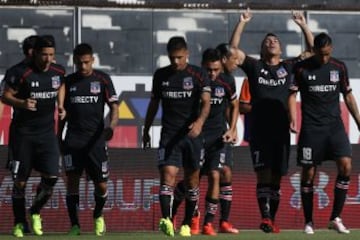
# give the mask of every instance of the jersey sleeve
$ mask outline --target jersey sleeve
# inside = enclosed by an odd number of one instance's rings
[[[109,75],[105,74],[104,73],[105,83],[106,101],[109,103],[117,103],[118,101],[118,97],[115,90],[112,80]]]
[[[201,68],[200,70],[200,74],[201,90],[203,92],[207,92],[211,93],[211,85],[210,87],[211,82],[210,77],[209,79],[208,75],[205,70]]]
[[[2,86],[3,84],[2,89],[3,87],[2,91],[4,91],[6,87],[6,86],[11,88],[17,91],[19,89],[20,81],[20,77],[21,79],[19,72],[16,68],[11,68],[7,70],[2,81],[2,83],[3,81]]]
[[[341,68],[340,75],[340,92],[345,95],[350,92],[352,91],[349,81],[348,72],[346,65],[343,62],[340,67]],[[329,72],[331,73],[329,74],[335,74],[333,73]],[[332,76],[329,77],[332,78]]]
[[[295,64],[291,72],[290,81],[289,89],[291,92],[295,92],[299,91],[300,84],[301,78],[301,70],[302,68],[298,65],[300,64]]]
[[[241,103],[248,103],[248,105],[251,101],[251,97],[249,85],[249,82],[247,78],[244,78],[241,88],[240,92],[239,101]]]
[[[162,98],[161,97],[161,75],[159,70],[155,71],[152,82],[152,85],[151,98],[158,99]]]
[[[235,78],[232,76],[230,76],[230,99],[228,100],[232,101],[236,99],[237,99],[236,86]]]

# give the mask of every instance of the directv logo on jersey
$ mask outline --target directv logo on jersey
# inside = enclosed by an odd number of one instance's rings
[[[183,89],[188,90],[189,90],[193,89],[194,85],[193,86],[193,81],[191,77],[187,77],[183,79]]]
[[[60,76],[54,76],[50,79],[52,79],[52,88],[57,89],[60,87]]]
[[[336,82],[340,81],[339,80],[339,72],[335,70],[331,71],[330,72],[330,81],[335,83]]]
[[[223,100],[222,98],[211,98],[210,101],[211,105],[217,105],[220,104],[218,105],[222,104]]]
[[[86,103],[84,104],[89,103],[97,103],[99,99],[99,97],[97,96],[73,96],[75,97],[70,97],[71,104],[72,103],[77,104],[80,103],[78,104]]]
[[[258,83],[263,85],[270,86],[275,86],[284,85],[286,81],[286,79],[285,78],[279,79],[275,80],[277,79],[266,79],[262,77],[259,77],[258,79]]]
[[[90,85],[91,83],[90,88],[90,92],[94,94],[97,94],[101,92],[100,83],[101,82],[91,82]]]

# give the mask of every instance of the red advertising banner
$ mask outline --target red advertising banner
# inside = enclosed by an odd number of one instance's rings
[[[146,231],[157,230],[160,213],[158,194],[159,182],[155,150],[144,151],[140,149],[110,149],[110,156],[111,160],[110,165],[111,173],[109,183],[109,197],[104,212],[108,231]],[[260,222],[260,218],[255,195],[256,181],[247,147],[234,147],[233,187],[234,195],[230,220],[235,226],[241,229],[257,229]],[[291,157],[289,174],[282,179],[281,201],[276,222],[283,229],[303,229],[303,215],[301,207],[300,190],[300,168],[295,165],[295,148],[293,148]],[[336,163],[328,161],[319,167],[315,184],[314,205],[314,220],[317,228],[326,228],[332,207],[334,182],[336,178]],[[70,227],[65,202],[66,193],[65,184],[66,178],[62,172],[61,176],[55,188],[53,197],[41,212],[45,232],[66,232]],[[354,160],[353,172],[351,178],[351,183],[342,217],[348,228],[360,228],[360,224],[358,220],[360,216],[360,165],[357,160],[360,156],[360,145],[353,145]],[[6,163],[7,146],[0,146],[0,153],[0,218],[0,232],[10,232],[13,224],[13,218],[11,204],[11,193],[12,181],[10,173],[3,167]],[[92,210],[94,206],[92,183],[82,177],[80,186],[81,190],[80,203],[80,223],[83,231],[92,231]],[[26,190],[26,207],[29,208],[36,191],[36,186],[39,182],[39,178],[35,172],[28,182]],[[204,176],[201,182],[201,197],[200,210],[204,213],[204,201],[207,183]],[[180,222],[183,211],[181,207],[178,218]]]

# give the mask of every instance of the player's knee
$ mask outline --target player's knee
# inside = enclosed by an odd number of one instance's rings
[[[14,183],[12,191],[12,197],[15,198],[24,198],[25,196],[25,183],[24,185],[16,183]]]
[[[99,183],[95,184],[95,194],[99,196],[102,196],[107,194],[107,186],[106,182],[101,182],[103,183]]]
[[[58,178],[56,177],[52,177],[46,178],[48,177],[42,177],[41,179],[40,186],[42,192],[43,190],[45,194],[52,194],[53,188],[57,182]]]

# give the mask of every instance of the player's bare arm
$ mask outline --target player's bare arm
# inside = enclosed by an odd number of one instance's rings
[[[201,133],[203,125],[209,114],[210,110],[210,102],[211,96],[209,92],[203,92],[201,96],[201,111],[199,116],[189,127],[190,130],[188,134],[189,137],[193,138],[197,137]]]
[[[306,42],[306,47],[307,47],[306,51],[312,52],[312,49],[314,45],[314,37],[307,24],[306,19],[303,12],[301,11],[292,11],[292,18],[295,23],[300,27],[304,35]]]
[[[229,121],[229,128],[225,133],[223,136],[223,141],[225,142],[232,143],[236,143],[238,139],[237,138],[237,123],[239,112],[239,104],[237,99],[234,99],[228,107],[229,108],[230,108],[228,123]]]
[[[360,116],[357,104],[355,99],[352,93],[350,92],[344,96],[344,100],[349,111],[356,123],[358,128],[359,131],[360,129]]]
[[[145,119],[143,133],[142,140],[143,144],[143,148],[147,148],[151,147],[150,142],[151,139],[149,134],[149,130],[152,124],[156,114],[157,113],[160,101],[159,99],[151,98],[150,102],[149,103]]]
[[[289,96],[288,101],[289,111],[290,127],[290,131],[294,133],[297,133],[296,112],[296,97],[297,93],[296,92],[292,92]]]
[[[4,103],[16,108],[21,108],[26,109],[31,111],[35,111],[37,110],[36,106],[37,102],[35,99],[30,98],[24,99],[20,99],[14,96],[18,93],[15,90],[9,87],[7,87],[4,92],[3,97],[3,101]]]

